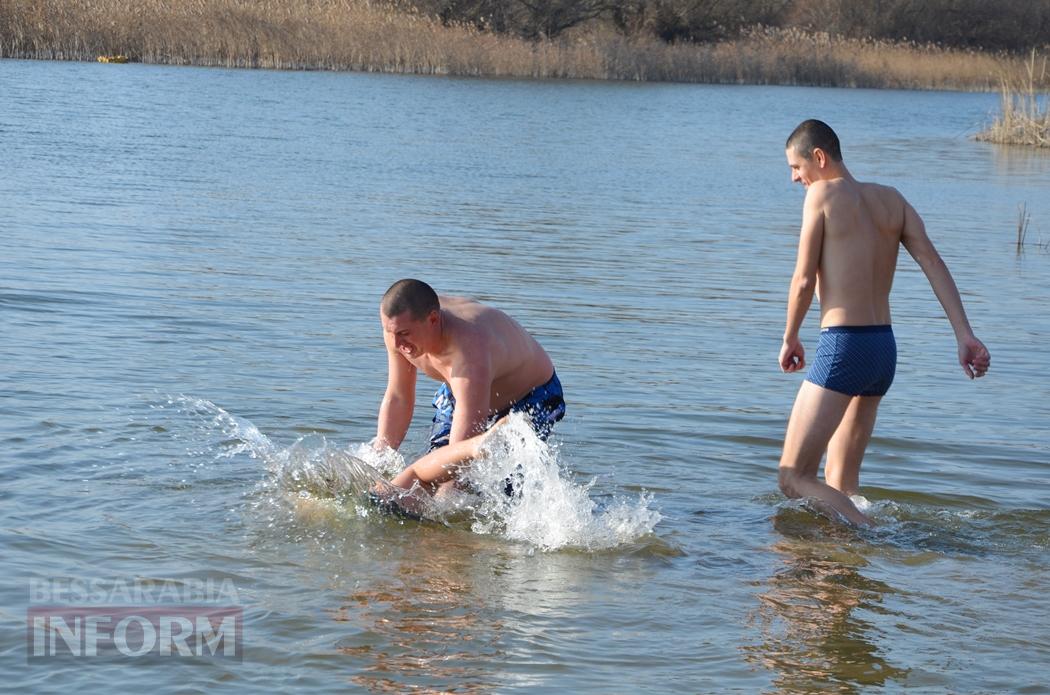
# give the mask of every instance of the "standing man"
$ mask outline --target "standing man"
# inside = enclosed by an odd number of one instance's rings
[[[818,286],[821,315],[821,335],[816,355],[798,394],[788,424],[779,471],[779,486],[786,496],[814,498],[825,511],[833,511],[856,525],[872,525],[871,521],[849,498],[858,491],[860,466],[875,423],[878,404],[891,385],[896,367],[896,346],[891,326],[889,298],[899,247],[903,245],[926,275],[954,330],[958,344],[959,362],[968,378],[983,376],[991,364],[988,351],[971,330],[954,280],[927,235],[921,218],[899,192],[891,187],[856,181],[843,164],[838,137],[826,123],[809,119],[798,126],[786,142],[786,154],[793,181],[802,183],[806,191],[797,261],[788,296],[787,321],[779,361],[783,372],[795,372],[805,367],[804,350],[799,338],[800,327]],[[817,479],[820,461],[826,450],[825,483]]]
[[[530,334],[503,312],[463,297],[438,296],[426,282],[405,278],[393,284],[382,297],[380,315],[388,357],[388,383],[379,412],[376,445],[398,448],[406,435],[414,410],[416,381],[419,370],[441,383],[433,402],[435,409],[430,439],[430,451],[451,444],[457,444],[485,432],[496,420],[513,411],[526,414],[538,435],[545,439],[565,412],[562,388],[548,354]],[[407,490],[417,481],[432,493],[438,485],[455,478],[463,462],[458,455],[445,462],[446,457],[429,457],[441,465],[411,466],[391,482]]]

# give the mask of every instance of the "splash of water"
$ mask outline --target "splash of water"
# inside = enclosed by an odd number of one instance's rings
[[[616,496],[601,506],[590,496],[596,480],[581,484],[574,482],[560,464],[559,451],[538,439],[523,417],[514,415],[487,439],[482,456],[473,462],[462,480],[470,491],[454,490],[439,495],[424,505],[424,517],[453,526],[467,525],[474,533],[492,535],[526,543],[543,550],[574,548],[600,550],[627,544],[651,533],[662,516],[650,506],[653,498],[647,493],[634,498]],[[189,453],[200,456],[210,452],[216,460],[244,455],[264,461],[268,476],[258,484],[266,504],[317,502],[353,506],[357,517],[371,517],[375,512],[363,496],[374,487],[390,486],[387,480],[407,466],[403,458],[394,450],[377,451],[369,443],[354,443],[342,449],[318,434],[302,437],[285,449],[277,445],[246,420],[233,415],[208,400],[182,397],[168,399],[167,405],[199,422],[199,428],[210,441],[199,443]],[[513,487],[513,494],[506,493],[508,479]]]
[[[275,487],[284,491],[297,492],[303,496],[329,497],[344,500],[353,500],[377,486],[385,487],[387,478],[404,467],[403,459],[393,450],[375,451],[370,445],[361,443],[342,449],[330,443],[322,435],[310,435],[298,439],[293,445],[268,459],[269,468]]]
[[[856,494],[849,497],[850,499],[857,508],[857,509],[863,513],[869,513],[872,509],[872,503],[862,495]]]
[[[644,494],[634,499],[616,497],[608,504],[600,507],[589,494],[597,479],[582,485],[572,481],[561,465],[557,449],[549,446],[538,438],[522,416],[513,414],[506,425],[495,431],[485,443],[483,456],[474,462],[464,477],[466,483],[478,491],[471,509],[471,528],[475,533],[499,535],[549,550],[570,547],[592,550],[606,549],[627,543],[652,532],[662,515],[650,507],[652,497]],[[458,500],[441,511],[455,511]],[[513,492],[507,495],[508,480]]]
[[[252,458],[267,460],[276,455],[278,451],[277,447],[251,423],[228,412],[211,402],[203,399],[179,396],[167,398],[165,402],[151,407],[162,410],[172,408],[183,417],[197,421],[197,432],[188,453],[195,456],[210,454],[216,459],[231,458],[241,454],[246,454]]]

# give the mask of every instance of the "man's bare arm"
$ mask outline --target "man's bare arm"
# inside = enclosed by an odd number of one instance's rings
[[[911,205],[904,201],[904,227],[901,242],[923,271],[954,330],[959,348],[959,362],[967,376],[971,378],[983,376],[990,365],[990,356],[985,346],[975,337],[966,315],[958,289],[946,265],[927,235],[923,221]]]
[[[799,331],[814,296],[824,234],[824,186],[820,181],[809,187],[804,205],[797,260],[790,286],[788,299],[787,318],[783,344],[779,359],[782,371],[793,372],[805,367],[804,351],[799,336]]]
[[[464,361],[470,361],[467,365],[456,369],[450,379],[449,385],[454,395],[456,402],[449,439],[450,444],[457,443],[483,432],[489,418],[492,382],[492,372],[487,354],[464,355]]]
[[[388,383],[379,411],[377,433],[374,444],[378,449],[386,445],[397,450],[407,433],[413,415],[417,372],[416,368],[397,352],[389,335],[384,335],[388,359]]]

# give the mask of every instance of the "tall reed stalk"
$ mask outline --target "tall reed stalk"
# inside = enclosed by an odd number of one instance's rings
[[[1017,227],[1016,252],[1018,255],[1022,253],[1025,245],[1030,219],[1030,214],[1027,210],[1027,204],[1023,203],[1019,208],[1019,215]]]

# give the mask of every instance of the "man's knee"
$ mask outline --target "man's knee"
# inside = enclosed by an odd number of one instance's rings
[[[782,466],[778,472],[778,481],[779,487],[783,494],[790,498],[798,498],[804,496],[800,491],[798,483],[804,479],[805,475],[797,469],[792,467]]]

